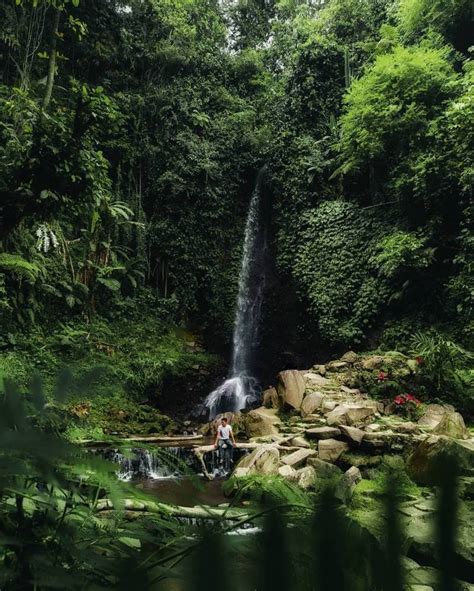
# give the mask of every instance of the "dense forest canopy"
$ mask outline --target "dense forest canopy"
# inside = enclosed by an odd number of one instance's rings
[[[412,332],[431,328],[466,347],[472,342],[472,119],[471,9],[469,0],[331,0],[326,2],[297,0],[87,0],[0,1],[0,134],[0,282],[1,346],[11,352],[41,333],[63,335],[107,329],[114,318],[133,317],[132,308],[160,319],[161,332],[174,325],[195,331],[210,349],[223,353],[230,340],[245,217],[257,172],[265,163],[273,265],[266,303],[262,347],[263,362],[278,368],[277,351],[289,350],[304,364],[317,352],[379,345],[409,349]]]

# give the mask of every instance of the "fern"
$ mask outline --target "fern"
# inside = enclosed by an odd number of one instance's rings
[[[25,279],[33,283],[37,281],[40,277],[45,276],[45,268],[36,263],[33,263],[16,254],[6,253],[0,253],[0,269],[4,270],[5,272],[10,273],[21,279]]]

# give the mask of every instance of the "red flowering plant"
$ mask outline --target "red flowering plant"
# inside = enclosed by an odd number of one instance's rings
[[[422,404],[420,400],[410,393],[404,393],[396,396],[393,401],[395,406],[396,412],[407,417],[411,419],[417,418],[420,413]]]

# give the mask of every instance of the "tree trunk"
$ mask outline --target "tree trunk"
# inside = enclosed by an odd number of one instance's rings
[[[60,18],[60,10],[56,9],[54,17],[49,60],[46,89],[43,101],[43,110],[47,109],[50,103],[54,84],[57,56],[57,40]]]

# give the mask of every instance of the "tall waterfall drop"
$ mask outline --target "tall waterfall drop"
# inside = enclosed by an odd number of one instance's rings
[[[257,344],[259,328],[265,285],[265,260],[267,245],[266,229],[261,219],[263,171],[260,171],[250,203],[245,230],[245,234],[234,325],[232,359],[230,377],[207,397],[204,403],[208,410],[209,419],[213,419],[217,414],[230,411],[235,412],[240,411],[254,401],[259,395],[258,382],[253,376],[254,369],[253,365],[255,349]]]

